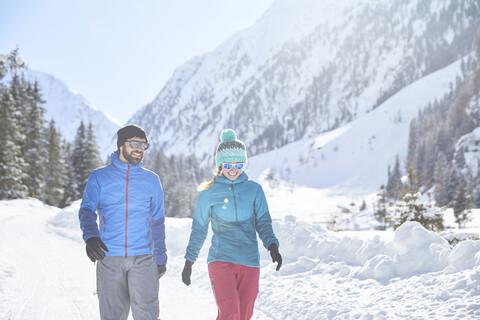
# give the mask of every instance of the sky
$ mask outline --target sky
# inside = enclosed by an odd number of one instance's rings
[[[174,1],[158,0],[91,0],[75,1],[53,0],[0,0],[0,54],[6,54],[18,47],[20,56],[26,60],[29,68],[51,74],[64,82],[72,89],[78,92],[92,104],[124,124],[137,110],[155,98],[175,69],[191,58],[211,51],[235,33],[251,26],[275,0],[178,0]]]

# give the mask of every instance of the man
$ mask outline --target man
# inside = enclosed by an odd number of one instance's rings
[[[80,224],[86,244],[87,255],[93,262],[97,261],[97,292],[99,300],[100,315],[102,320],[112,320],[127,319],[131,307],[134,319],[159,319],[159,304],[158,299],[159,279],[166,271],[167,255],[166,257],[163,192],[159,178],[155,173],[142,168],[142,161],[149,146],[145,130],[135,125],[128,125],[117,131],[117,150],[111,156],[111,163],[92,172],[87,182],[79,212]],[[97,223],[97,214],[99,219],[100,229]]]

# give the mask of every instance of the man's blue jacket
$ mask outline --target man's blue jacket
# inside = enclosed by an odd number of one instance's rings
[[[111,155],[111,164],[97,169],[92,172],[87,182],[79,212],[79,219],[84,241],[92,237],[100,237],[109,250],[105,255],[114,256],[133,256],[153,253],[158,265],[166,264],[167,260],[165,241],[165,234],[164,199],[163,192],[159,178],[156,174],[142,167],[142,163],[138,165],[127,164],[120,161],[118,157],[118,150]],[[97,225],[97,213],[99,224]]]
[[[209,252],[207,263],[214,261],[223,261],[253,267],[259,267],[259,254],[257,238],[257,232],[266,249],[274,242],[279,247],[279,243],[273,231],[271,218],[263,189],[259,184],[249,179],[244,171],[236,180],[232,181],[221,175],[208,190],[200,192],[192,224],[192,229],[185,256],[187,260],[195,262],[208,233],[208,227],[211,221],[213,233],[211,246]]]

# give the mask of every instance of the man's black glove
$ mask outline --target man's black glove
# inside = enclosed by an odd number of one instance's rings
[[[109,252],[109,251],[107,247],[99,237],[90,237],[86,242],[86,252],[91,261],[94,262],[97,260],[102,260],[105,256],[105,252],[103,251]]]
[[[166,265],[157,265],[158,271],[159,280],[166,272]]]
[[[191,283],[191,278],[192,268],[193,262],[186,260],[185,263],[185,265],[182,272],[182,282],[186,284],[188,287]]]
[[[278,249],[277,244],[273,243],[268,247],[268,251],[269,249],[272,260],[272,262],[277,262],[276,272],[277,271],[280,269],[280,268],[282,264],[282,257],[279,252]]]

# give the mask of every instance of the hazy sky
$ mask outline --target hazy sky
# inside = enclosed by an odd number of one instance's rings
[[[231,35],[252,25],[275,0],[84,0],[80,1],[64,0],[0,0],[0,53],[6,54],[18,47],[20,56],[27,61],[29,68],[52,74],[80,93],[91,103],[123,123],[138,109],[154,99],[175,69],[194,56],[211,51]]]

